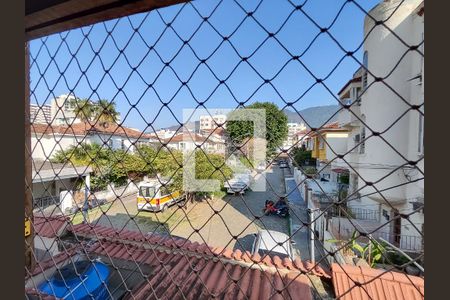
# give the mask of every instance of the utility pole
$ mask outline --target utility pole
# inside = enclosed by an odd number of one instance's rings
[[[88,219],[89,200],[90,186],[90,174],[87,174],[86,178],[85,176],[85,200],[82,209],[82,213],[84,221],[84,223],[86,223],[87,224],[89,220]]]
[[[314,265],[315,261],[315,244],[314,240],[315,236],[315,232],[314,215],[314,210],[311,208],[308,209],[310,216],[310,256],[310,260]]]
[[[309,214],[310,226],[310,260],[314,265],[315,261],[315,226],[314,213],[315,209],[312,200],[312,189],[306,187],[306,193],[307,209]]]

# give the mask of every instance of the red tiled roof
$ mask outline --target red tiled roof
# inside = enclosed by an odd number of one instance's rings
[[[349,171],[348,169],[342,168],[336,168],[332,169],[333,172],[340,173],[348,173]]]
[[[79,135],[84,136],[90,133],[95,133],[111,135],[118,135],[136,139],[141,138],[150,138],[150,135],[121,125],[113,124],[109,124],[108,127],[104,127],[97,123],[92,125],[88,123],[75,123],[69,126],[61,125],[35,124],[31,124],[31,133],[48,134]]]
[[[319,268],[313,268],[312,264],[301,262],[298,258],[294,261],[277,257],[269,258],[252,257],[248,252],[243,253],[239,250],[233,251],[229,249],[216,248],[179,238],[154,234],[143,234],[139,232],[124,230],[119,231],[115,229],[98,225],[80,224],[69,228],[78,237],[93,238],[94,243],[89,242],[72,248],[39,265],[32,274],[36,275],[57,264],[63,263],[76,253],[78,249],[83,248],[83,253],[103,257],[105,261],[112,259],[132,262],[134,267],[136,263],[149,266],[152,271],[151,276],[141,284],[134,288],[126,295],[124,299],[177,299],[181,298],[194,299],[228,298],[233,299],[293,299],[312,300],[310,278],[304,273],[311,273],[325,276],[329,275]]]
[[[70,224],[70,220],[68,217],[60,216],[52,216],[48,217],[40,216],[33,216],[34,221],[33,224],[36,235],[43,237],[51,238],[55,238],[56,236],[60,236],[66,229],[68,224]]]
[[[348,132],[348,130],[344,128],[339,127],[339,123],[337,121],[335,122],[329,123],[324,125],[316,131],[310,133],[309,136],[312,137],[316,136],[318,133],[335,132]]]
[[[41,273],[67,260],[79,252],[76,251],[78,250],[80,246],[73,246],[71,247],[66,248],[66,250],[52,257],[45,261],[41,261],[36,264],[34,269],[29,273],[33,276]]]
[[[35,296],[39,298],[41,300],[56,300],[58,299],[53,296],[45,294],[39,291],[34,288],[28,288],[26,289],[25,290],[26,294],[29,295]]]
[[[121,243],[106,241],[100,241],[92,246],[91,253],[117,259],[130,260],[134,262],[151,266],[153,271],[149,279],[133,290],[124,299],[205,299],[229,297],[233,299],[297,299],[308,300],[312,299],[311,290],[308,277],[300,275],[296,272],[282,273],[270,272],[255,268],[250,268],[238,264],[196,255],[187,255],[182,252],[168,252],[158,249],[148,249],[132,245],[125,246]]]
[[[332,279],[336,297],[345,300],[358,300],[362,299],[387,300],[415,300],[424,299],[424,279],[419,277],[391,271],[387,272],[382,270],[346,265],[332,264]],[[360,286],[356,286],[355,282],[359,283]]]
[[[225,248],[211,246],[174,237],[155,234],[143,234],[138,231],[123,230],[119,231],[113,228],[97,225],[83,224],[79,224],[67,229],[78,236],[89,238],[107,238],[111,241],[117,241],[123,243],[127,241],[132,243],[135,242],[145,242],[150,244],[154,244],[174,249],[181,249],[198,254],[207,255],[214,257],[219,257],[252,264],[256,263],[269,268],[278,268],[306,273],[312,273],[313,275],[330,278],[330,274],[319,266],[316,266],[310,262],[302,261],[298,258],[293,261],[289,259],[282,259],[277,256],[272,257],[266,256],[262,258],[257,254],[252,256],[248,251],[244,252],[240,250],[233,250]]]

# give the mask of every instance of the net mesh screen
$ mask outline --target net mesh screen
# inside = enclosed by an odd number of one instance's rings
[[[25,241],[25,250],[30,250],[32,264],[25,267],[25,294],[28,299],[51,297],[69,299],[207,299],[211,298],[250,299],[326,299],[356,296],[374,300],[391,286],[401,291],[400,284],[409,289],[408,294],[424,298],[424,194],[423,2],[419,1],[278,1],[202,1],[188,2],[67,31],[31,41],[29,47],[31,147],[27,153],[32,165],[32,179],[24,183],[32,195],[33,213],[25,213],[33,238]],[[264,160],[253,156],[257,143],[247,122],[230,120],[230,116],[246,109],[264,109],[266,126]],[[216,180],[221,188],[214,191],[192,191],[185,189],[186,160],[195,160],[194,178]],[[266,186],[264,190],[255,189],[256,181]]]

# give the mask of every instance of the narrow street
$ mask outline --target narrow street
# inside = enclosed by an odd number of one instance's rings
[[[250,251],[254,238],[254,234],[260,229],[273,230],[288,234],[288,220],[277,216],[264,216],[262,210],[266,200],[277,200],[279,196],[285,194],[285,188],[283,172],[278,166],[273,166],[261,175],[265,177],[266,183],[266,192],[256,192],[249,190],[243,195],[227,195],[223,197],[201,202],[189,203],[186,210],[173,206],[163,213],[137,212],[136,201],[136,195],[133,194],[114,201],[104,215],[101,210],[89,216],[92,223],[110,226],[120,229],[138,230],[144,232],[157,232],[169,234],[201,243],[206,243],[210,245]]]

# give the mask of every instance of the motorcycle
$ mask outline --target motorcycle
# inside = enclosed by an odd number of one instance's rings
[[[289,214],[289,208],[287,204],[283,201],[277,201],[275,204],[274,202],[270,200],[266,200],[264,210],[263,208],[263,213],[266,215],[277,215],[284,218],[288,216]]]

